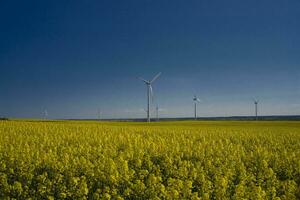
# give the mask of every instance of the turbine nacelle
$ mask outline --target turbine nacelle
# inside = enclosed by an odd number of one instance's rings
[[[253,98],[253,100],[254,104],[258,104],[259,100]]]
[[[154,76],[152,80],[146,80],[143,78],[139,77],[139,79],[143,81],[146,85],[151,85],[161,74],[161,72],[159,73],[155,76]]]
[[[200,100],[201,99],[197,98],[197,96],[194,96],[193,101],[196,102],[200,102]]]
[[[151,84],[150,81],[144,79],[140,77],[138,78],[143,81],[146,85],[150,85]]]

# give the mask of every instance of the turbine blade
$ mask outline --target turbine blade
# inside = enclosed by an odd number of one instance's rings
[[[161,75],[161,72],[160,72],[149,82],[152,83]]]
[[[151,100],[153,103],[154,98],[153,89],[151,85],[149,86],[150,88]]]
[[[147,84],[151,83],[150,82],[140,77],[137,78],[139,79]]]

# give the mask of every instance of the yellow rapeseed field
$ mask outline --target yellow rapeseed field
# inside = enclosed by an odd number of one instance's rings
[[[212,121],[194,122],[190,121],[178,122],[143,123],[131,122],[109,122],[53,121],[46,122],[36,121],[0,121],[0,199],[251,199],[255,200],[264,199],[300,199],[300,122],[258,122]]]

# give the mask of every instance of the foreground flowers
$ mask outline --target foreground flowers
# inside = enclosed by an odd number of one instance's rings
[[[299,198],[300,174],[300,122],[171,122],[147,124],[139,123],[61,122],[18,122],[8,121],[0,123],[0,199],[125,199],[295,199]]]

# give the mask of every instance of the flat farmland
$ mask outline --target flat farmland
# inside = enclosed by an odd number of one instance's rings
[[[256,199],[300,199],[300,122],[276,121],[191,121],[146,123],[128,122],[58,121],[0,121],[0,199]]]

